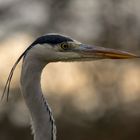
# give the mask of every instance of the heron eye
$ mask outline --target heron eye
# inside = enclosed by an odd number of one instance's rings
[[[68,44],[64,43],[62,43],[61,46],[62,49],[65,50],[69,49],[70,47]]]

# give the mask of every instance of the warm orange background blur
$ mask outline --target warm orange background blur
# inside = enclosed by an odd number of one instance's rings
[[[104,60],[91,62],[59,63],[48,64],[42,75],[42,86],[44,93],[52,108],[56,120],[58,135],[58,140],[94,140],[136,140],[140,139],[140,70],[140,60],[136,59],[134,60]],[[15,61],[19,56],[37,37],[47,33],[54,32],[65,34],[81,42],[101,46],[114,48],[138,54],[140,55],[140,0],[108,0],[104,1],[94,0],[76,0],[72,1],[68,0],[39,0],[0,0],[0,95],[2,94],[4,86],[10,70]],[[17,139],[30,140],[32,139],[30,128],[30,123],[29,114],[19,89],[20,86],[19,81],[21,66],[21,62],[15,71],[11,86],[9,102],[3,101],[0,105],[0,140],[13,140]]]

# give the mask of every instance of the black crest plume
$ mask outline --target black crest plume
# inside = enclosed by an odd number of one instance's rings
[[[28,51],[32,48],[37,44],[46,44],[44,43],[53,45],[58,44],[64,42],[70,41],[74,41],[70,38],[59,34],[48,34],[43,36],[42,36],[38,38],[24,51],[17,60],[13,66],[10,72],[4,88],[3,95],[2,93],[1,101],[4,97],[6,93],[7,95],[7,102],[8,100],[9,94],[11,81],[14,73],[14,71],[16,67],[22,58],[24,58]]]

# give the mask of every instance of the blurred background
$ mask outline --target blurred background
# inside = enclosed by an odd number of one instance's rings
[[[48,64],[42,75],[42,87],[46,98],[52,108],[56,120],[57,130],[57,136],[58,140],[94,140],[133,140],[140,139],[140,67],[140,60],[137,59],[133,60],[104,60],[91,62],[59,63]],[[10,70],[12,66],[21,53],[39,36],[47,33],[54,32],[65,34],[81,42],[101,46],[123,50],[130,52],[135,53],[140,55],[140,0],[91,0],[38,0],[0,0],[0,95],[2,94],[4,86]],[[0,140],[13,140],[17,139],[24,140],[29,140],[33,139],[30,128],[30,121],[29,114],[21,94],[19,80],[21,68],[21,62],[16,69],[11,85],[9,102],[4,101],[0,103]]]

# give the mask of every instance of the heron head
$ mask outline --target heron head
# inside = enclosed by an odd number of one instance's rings
[[[87,61],[101,59],[121,59],[136,58],[140,58],[140,56],[135,55],[124,51],[120,51],[115,49],[112,49],[90,45],[83,44],[69,37],[63,35],[57,34],[48,34],[38,38],[22,53],[13,66],[8,77],[4,90],[1,100],[4,96],[7,91],[7,100],[8,100],[10,85],[13,74],[15,69],[17,65],[24,56],[24,61],[26,58],[27,57],[32,59],[28,59],[31,63],[33,59],[36,60],[36,59],[41,61],[43,65],[49,62],[66,61]],[[27,63],[29,62],[27,61],[26,61]]]
[[[127,52],[114,49],[107,48],[95,46],[93,45],[87,45],[79,42],[69,37],[63,35],[57,34],[48,34],[38,38],[38,39],[33,42],[29,50],[30,51],[34,53],[28,53],[30,54],[34,54],[36,58],[37,57],[38,57],[49,62],[66,61],[87,61],[101,59],[123,59],[139,57],[133,54]]]

